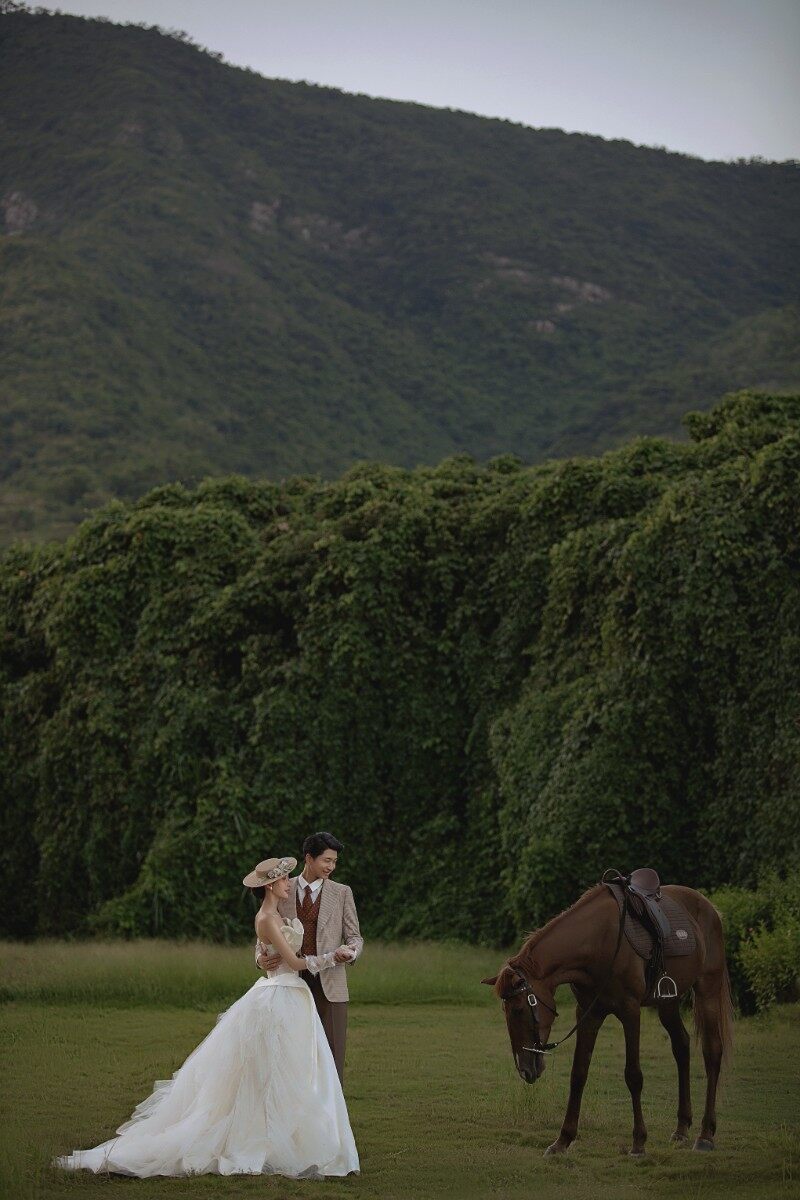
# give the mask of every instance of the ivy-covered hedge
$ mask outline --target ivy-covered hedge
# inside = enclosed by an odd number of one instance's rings
[[[607,866],[655,865],[665,879],[711,888],[730,882],[744,886],[796,859],[800,845],[800,400],[742,393],[689,420],[691,443],[639,439],[606,456],[524,468],[511,456],[480,466],[461,456],[418,471],[364,464],[333,483],[297,478],[280,485],[229,478],[157,489],[135,504],[114,503],[96,514],[64,546],[15,546],[0,564],[3,811],[0,850],[5,935],[92,931],[235,938],[247,928],[249,903],[238,882],[252,862],[273,853],[296,853],[304,833],[330,827],[347,843],[338,877],[355,883],[365,927],[371,934],[445,936],[506,941],[568,903]]]

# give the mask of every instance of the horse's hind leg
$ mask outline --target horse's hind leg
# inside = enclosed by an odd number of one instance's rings
[[[661,1002],[658,1006],[658,1015],[662,1025],[670,1037],[671,1045],[678,1072],[678,1102],[677,1125],[671,1139],[672,1143],[682,1144],[688,1140],[688,1132],[692,1122],[692,1111],[690,1093],[690,1038],[681,1018],[679,1000]]]
[[[729,1008],[727,977],[715,972],[714,976],[701,978],[696,985],[694,1002],[695,1022],[701,1038],[707,1081],[706,1100],[701,1129],[693,1148],[704,1151],[713,1150],[716,1130],[716,1093],[726,1039],[729,1035],[729,1021],[726,1004]]]

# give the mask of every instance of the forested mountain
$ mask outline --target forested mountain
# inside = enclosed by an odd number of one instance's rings
[[[795,165],[708,163],[673,153],[262,78],[157,30],[29,12],[0,16],[0,252],[2,256],[2,513],[12,536],[63,535],[89,509],[112,497],[133,498],[155,484],[231,472],[276,478],[292,473],[335,474],[363,457],[408,466],[465,451],[483,460],[512,450],[528,461],[607,448],[634,433],[677,433],[681,413],[733,388],[759,385],[775,392],[800,385],[797,248],[800,193]]]
[[[252,926],[251,898],[239,886],[245,867],[269,854],[295,853],[310,828],[332,828],[346,843],[340,875],[356,885],[368,933],[484,939],[504,944],[573,900],[608,867],[655,866],[669,882],[753,884],[765,871],[796,866],[800,852],[800,400],[743,394],[690,419],[691,442],[638,439],[603,456],[522,467],[511,455],[480,467],[463,456],[413,471],[363,463],[338,481],[214,479],[192,490],[170,484],[131,504],[117,502],[96,513],[64,544],[13,546],[0,561],[0,933],[7,935],[88,931],[239,938]]]

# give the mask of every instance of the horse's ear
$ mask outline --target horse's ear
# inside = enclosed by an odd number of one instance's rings
[[[490,978],[483,978],[480,982],[487,985],[492,987],[496,984],[498,976]]]

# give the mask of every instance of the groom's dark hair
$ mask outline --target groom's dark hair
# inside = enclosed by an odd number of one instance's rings
[[[314,858],[319,856],[329,849],[340,853],[344,848],[344,845],[329,832],[318,832],[307,837],[303,843],[302,850],[303,857],[309,855]]]

